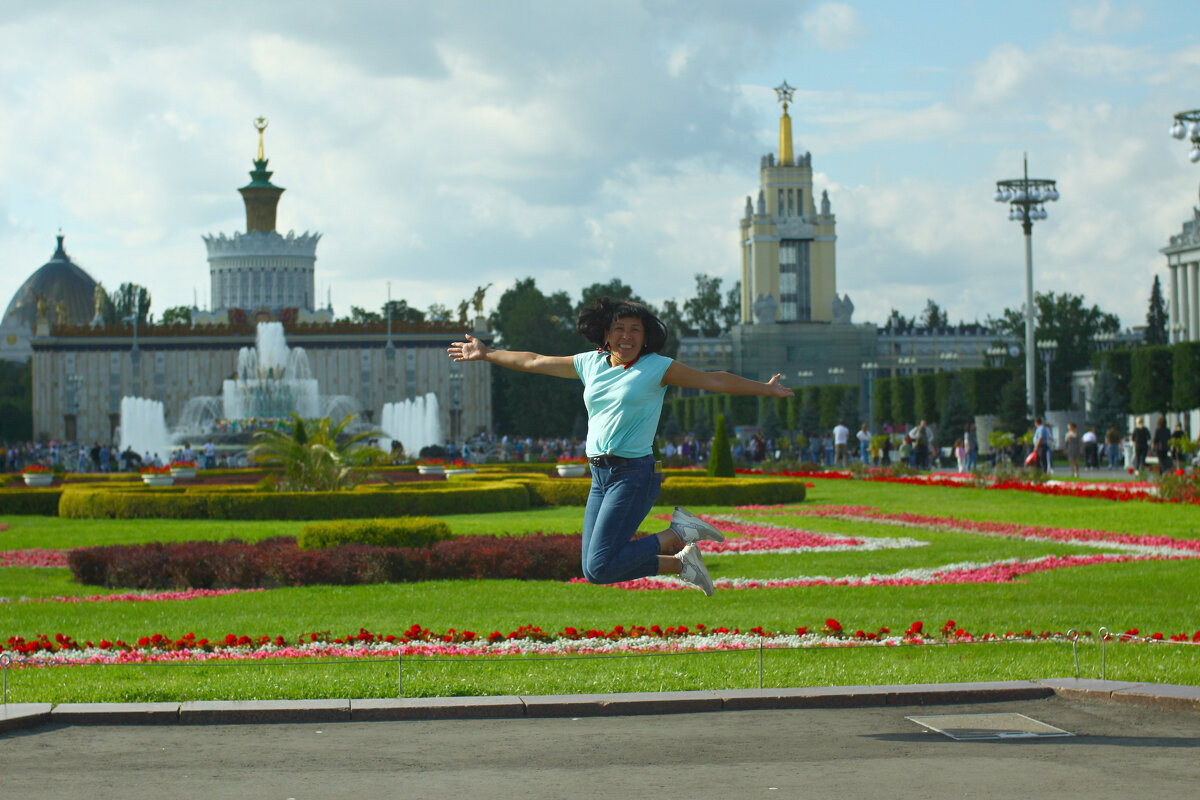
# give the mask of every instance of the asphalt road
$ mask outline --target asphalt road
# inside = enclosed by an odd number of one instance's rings
[[[666,798],[1043,798],[1192,798],[1200,796],[1200,713],[1050,697],[1039,700],[936,706],[777,710],[610,717],[212,725],[49,725],[0,735],[0,796],[25,800],[192,797],[213,798],[486,798],[643,797]],[[1066,738],[961,742],[927,730],[904,718],[911,715],[1017,712],[1076,734]]]

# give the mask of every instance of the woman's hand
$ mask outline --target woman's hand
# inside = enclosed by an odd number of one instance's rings
[[[782,376],[781,374],[775,374],[767,383],[768,392],[766,396],[781,397],[786,397],[793,396],[794,392],[789,388],[780,383]]]
[[[447,351],[450,358],[456,362],[484,360],[491,349],[469,334],[465,334],[467,342],[453,342]]]

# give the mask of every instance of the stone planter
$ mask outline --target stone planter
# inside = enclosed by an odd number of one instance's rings
[[[444,474],[444,467],[441,465],[418,465],[418,472],[422,475],[439,475]]]
[[[169,474],[142,474],[143,483],[151,487],[163,487],[172,486],[175,480],[173,476]]]
[[[22,476],[26,486],[38,488],[47,487],[52,484],[54,477],[53,473],[29,473]]]
[[[556,467],[557,472],[560,477],[576,478],[583,477],[587,474],[587,465],[579,464],[558,464]]]
[[[451,468],[445,469],[444,473],[447,479],[462,476],[476,474],[477,470],[473,468]]]
[[[176,479],[194,479],[197,473],[197,469],[193,467],[183,467],[179,468],[171,468],[170,473]]]

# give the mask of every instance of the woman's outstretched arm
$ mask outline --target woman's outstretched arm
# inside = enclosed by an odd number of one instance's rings
[[[664,375],[663,384],[682,387],[703,389],[709,392],[748,395],[759,395],[773,397],[787,397],[793,395],[793,391],[779,382],[782,375],[776,374],[767,382],[754,381],[728,372],[708,372],[694,369],[678,361],[674,361]]]
[[[559,357],[547,356],[531,352],[498,350],[490,348],[469,334],[465,334],[467,342],[453,342],[447,351],[450,358],[456,362],[471,361],[483,361],[514,370],[548,375],[564,378],[578,378],[572,356]]]

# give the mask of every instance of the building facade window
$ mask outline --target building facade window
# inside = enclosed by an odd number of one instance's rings
[[[780,244],[780,299],[779,320],[785,322],[799,321],[804,322],[811,321],[811,275],[809,255],[809,240],[782,240]]]

